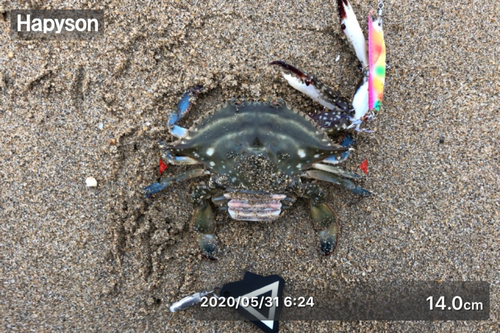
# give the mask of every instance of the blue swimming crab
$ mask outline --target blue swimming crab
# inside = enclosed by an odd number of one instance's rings
[[[174,142],[161,144],[162,159],[173,165],[201,165],[170,177],[163,177],[159,182],[146,187],[145,192],[147,197],[167,188],[170,184],[193,178],[210,176],[208,183],[196,186],[191,196],[194,206],[193,223],[197,233],[197,241],[203,255],[210,259],[216,259],[217,245],[212,204],[227,211],[232,219],[248,221],[270,221],[278,219],[300,196],[309,200],[312,219],[319,233],[320,250],[325,256],[333,251],[338,241],[339,227],[331,207],[325,201],[325,194],[320,185],[302,180],[311,179],[339,184],[362,196],[370,195],[369,191],[352,182],[361,177],[357,174],[335,166],[348,158],[353,140],[349,133],[340,144],[333,142],[326,133],[352,128],[358,129],[368,113],[366,85],[368,79],[364,76],[352,102],[316,78],[283,61],[272,61],[270,65],[279,66],[286,80],[295,88],[303,92],[324,106],[325,110],[311,117],[299,111],[290,108],[280,100],[267,102],[250,102],[234,99],[219,108],[204,115],[188,129],[181,127],[176,123],[189,111],[193,99],[202,89],[201,85],[193,87],[182,96],[177,109],[169,118],[170,133],[178,139]],[[338,0],[342,28],[354,47],[363,66],[365,62],[366,43],[348,0]],[[359,40],[359,32],[363,41]]]

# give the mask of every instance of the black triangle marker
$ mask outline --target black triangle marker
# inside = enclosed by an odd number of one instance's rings
[[[246,272],[242,281],[232,282],[223,286],[220,291],[220,296],[237,298],[240,297],[248,300],[257,299],[259,305],[253,308],[251,304],[247,307],[239,306],[237,311],[253,323],[263,331],[271,333],[277,333],[279,329],[279,317],[282,307],[282,296],[284,285],[284,279],[277,275],[273,275],[264,277],[250,272]],[[277,304],[271,301],[277,299]]]

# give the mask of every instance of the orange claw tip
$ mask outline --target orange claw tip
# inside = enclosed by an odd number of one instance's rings
[[[159,160],[159,172],[160,176],[167,168],[169,166],[160,159]]]

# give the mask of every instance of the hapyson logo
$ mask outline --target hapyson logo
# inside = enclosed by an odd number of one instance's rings
[[[14,10],[10,12],[11,30],[11,36],[15,38],[24,39],[86,39],[104,34],[104,12],[101,10]]]

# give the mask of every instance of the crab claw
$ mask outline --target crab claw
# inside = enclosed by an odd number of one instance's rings
[[[341,23],[341,27],[345,34],[347,38],[353,47],[355,51],[356,55],[362,66],[364,68],[368,67],[368,62],[367,45],[364,36],[357,19],[348,0],[337,0],[338,6],[338,12],[340,17]]]
[[[177,126],[176,123],[190,110],[191,104],[191,98],[194,97],[202,90],[203,86],[197,85],[188,90],[188,91],[184,93],[179,102],[177,110],[170,115],[169,120],[169,127],[172,134],[177,137],[183,137],[187,133],[187,129]]]
[[[319,103],[330,110],[334,110],[346,112],[350,111],[352,107],[351,103],[346,99],[340,96],[339,92],[334,90],[314,77],[295,67],[283,61],[273,61],[268,64],[271,65],[278,65],[283,69],[282,74],[284,77],[292,87],[305,94],[315,101]]]
[[[352,102],[355,113],[352,119],[351,119],[353,123],[362,119],[367,113],[369,109],[368,104],[368,81],[367,77],[363,77],[362,81],[359,84],[353,97],[353,102]]]
[[[357,57],[363,68],[363,73],[369,64],[367,46],[363,33],[355,14],[348,0],[337,0],[338,8],[341,24],[341,28],[344,32],[348,40],[353,47]],[[354,115],[351,119],[351,125],[347,128],[354,128],[358,131],[368,131],[360,129],[360,126],[363,121],[363,118],[367,113],[369,109],[368,96],[368,78],[364,76],[358,86],[354,95],[352,104],[355,111]]]

